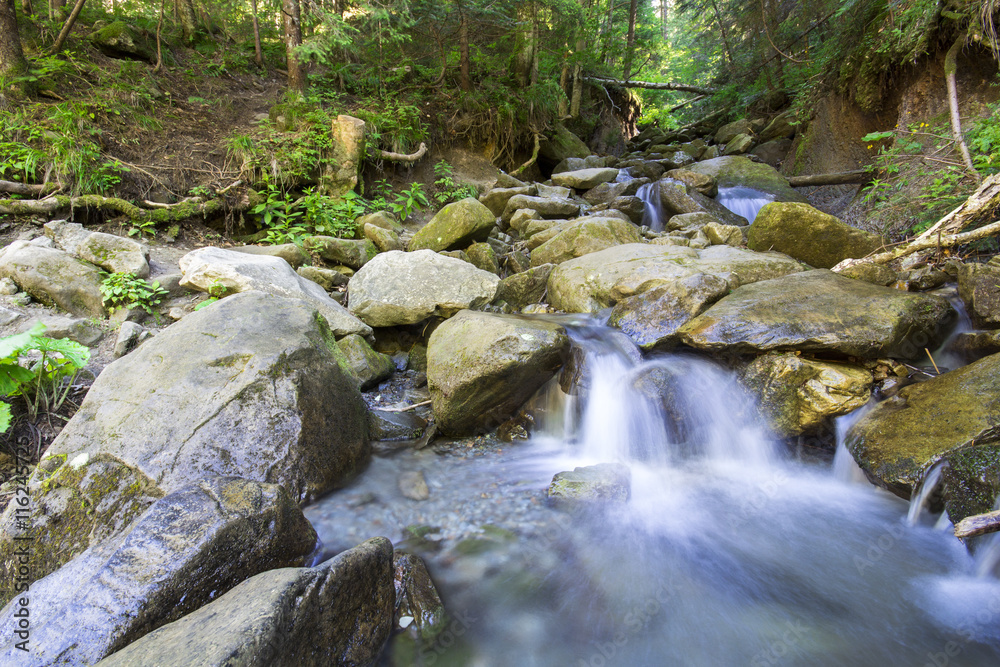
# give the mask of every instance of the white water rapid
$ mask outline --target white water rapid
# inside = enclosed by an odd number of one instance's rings
[[[654,182],[645,184],[639,187],[636,194],[644,203],[644,210],[642,224],[648,226],[653,231],[659,232],[664,230],[667,217],[664,211],[662,203],[659,194],[658,182]]]
[[[729,187],[720,188],[716,197],[717,202],[732,212],[745,218],[749,223],[753,223],[760,209],[767,204],[775,201],[772,197],[760,191],[746,187]]]
[[[644,360],[619,332],[578,324],[571,332],[584,357],[574,372],[579,381],[568,397],[552,382],[549,395],[535,404],[548,407],[542,432],[527,442],[489,446],[480,440],[376,459],[357,484],[306,510],[330,550],[345,548],[380,533],[397,542],[420,524],[422,540],[403,543],[425,557],[454,623],[410,656],[390,651],[382,664],[541,667],[790,665],[816,667],[915,665],[995,666],[1000,663],[1000,582],[981,573],[963,545],[948,533],[907,521],[907,504],[883,491],[853,481],[845,464],[838,479],[828,464],[804,464],[788,459],[761,421],[758,410],[727,370],[699,356],[671,355]],[[632,470],[629,502],[571,512],[552,509],[543,498],[553,473],[602,462],[621,462]],[[424,503],[401,498],[395,483],[400,471],[422,470],[432,491]]]

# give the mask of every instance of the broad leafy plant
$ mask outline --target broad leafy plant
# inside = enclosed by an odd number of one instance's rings
[[[101,288],[104,303],[112,314],[116,309],[127,308],[139,308],[151,315],[155,315],[154,309],[168,292],[161,287],[158,281],[150,283],[130,273],[117,272],[115,273],[103,273],[104,277]]]

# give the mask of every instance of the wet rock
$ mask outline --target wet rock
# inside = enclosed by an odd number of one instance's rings
[[[668,178],[658,181],[660,199],[665,211],[669,215],[696,213],[706,213],[726,224],[741,226],[748,224],[747,220],[727,209],[713,199],[700,194],[696,189],[689,189],[684,183]]]
[[[960,453],[971,455],[997,448],[1000,441],[1000,355],[992,355],[969,365],[949,372],[925,382],[904,387],[897,395],[877,405],[851,428],[846,437],[846,446],[870,480],[904,498],[909,498],[913,488],[930,467],[942,459],[949,459]],[[956,523],[963,516],[950,516]],[[982,469],[973,471],[978,478]],[[990,457],[996,465],[995,455]]]
[[[1000,352],[1000,331],[990,331],[988,332],[970,332],[958,334],[949,346],[949,350],[960,354],[968,361],[973,361],[992,354]]]
[[[422,228],[413,237],[407,246],[410,251],[425,249],[437,251],[463,248],[476,241],[486,241],[496,222],[496,215],[475,198],[467,198],[460,201],[449,204],[443,208]]]
[[[369,412],[369,436],[371,440],[384,441],[408,440],[420,437],[427,425],[427,421],[413,412],[394,412],[374,409]]]
[[[561,366],[570,348],[569,338],[562,327],[553,323],[511,316],[493,315],[471,311],[463,311],[439,326],[430,337],[427,356],[427,374],[434,413],[438,426],[444,434],[456,436],[470,434],[494,427],[515,412],[538,388],[552,377]]]
[[[407,471],[400,474],[398,481],[398,487],[402,495],[408,499],[418,501],[423,501],[430,498],[430,491],[423,473],[420,471]]]
[[[612,215],[617,212],[622,214],[622,218],[636,225],[642,225],[645,209],[645,202],[637,196],[622,196],[616,198],[609,203],[610,210],[602,214],[604,216]]]
[[[498,260],[496,253],[488,243],[474,243],[465,250],[470,262],[479,269],[495,274],[499,274],[500,270]]]
[[[763,206],[748,233],[748,247],[754,250],[777,250],[817,268],[831,268],[844,259],[865,257],[883,247],[883,240],[878,236],[850,226],[836,218],[820,211],[807,204],[791,202],[774,202]]]
[[[925,346],[932,349],[942,342],[958,316],[945,298],[932,295],[902,292],[845,278],[827,270],[815,270],[742,286],[680,328],[682,342],[699,349],[750,354],[773,350],[823,351],[866,358],[890,357],[913,358],[923,355]]]
[[[884,286],[888,286],[894,284],[898,279],[898,275],[895,270],[887,266],[870,262],[865,262],[849,266],[836,272],[843,276],[875,285]]]
[[[397,551],[394,558],[396,600],[395,627],[404,631],[405,635],[419,646],[429,645],[447,627],[449,620],[442,601],[423,561],[417,556]]]
[[[347,266],[355,270],[359,269],[376,255],[378,251],[374,243],[366,238],[362,240],[344,239],[328,236],[310,236],[303,239],[303,244],[306,250],[314,252],[329,263]]]
[[[925,266],[911,271],[906,275],[905,284],[910,291],[923,291],[935,289],[941,286],[948,281],[948,275],[944,272],[931,266]],[[1000,286],[1000,280],[998,280],[998,286]],[[1000,271],[997,276],[1000,277]]]
[[[965,304],[973,323],[984,328],[1000,328],[1000,267],[988,264],[964,263],[959,267],[958,278],[959,294]]]
[[[749,119],[740,119],[724,125],[716,132],[714,139],[716,143],[724,146],[734,139],[739,135],[744,134],[748,134],[752,132],[752,127]]]
[[[496,300],[505,302],[513,308],[519,310],[530,304],[541,303],[546,291],[548,278],[555,264],[542,264],[521,273],[517,273],[501,280],[496,295]]]
[[[210,293],[222,289],[229,294],[251,291],[258,291],[281,297],[305,301],[323,315],[334,334],[340,336],[354,334],[369,336],[372,332],[369,326],[359,320],[329,296],[323,288],[297,274],[285,260],[275,257],[249,255],[213,247],[205,247],[186,254],[180,261],[180,267],[184,274],[181,285],[187,288]]]
[[[370,326],[383,327],[418,323],[432,316],[449,317],[460,310],[479,307],[493,301],[500,278],[460,260],[443,256],[428,249],[412,252],[391,252],[379,254],[353,277],[348,288],[350,311]]]
[[[631,223],[616,218],[604,217],[586,217],[569,223],[559,228],[558,232],[531,252],[531,260],[533,267],[545,264],[559,264],[565,261],[617,245],[641,243],[642,238],[637,227]]]
[[[511,221],[516,212],[521,209],[530,209],[536,211],[541,217],[550,218],[568,218],[579,214],[580,206],[577,202],[567,198],[551,198],[522,195],[517,195],[510,198],[502,214],[502,219],[506,222]]]
[[[651,182],[648,178],[640,178],[625,182],[613,182],[601,184],[582,194],[583,199],[590,204],[595,206],[600,204],[609,203],[618,197],[623,196],[631,196],[635,195],[640,187]]]
[[[555,308],[569,312],[595,312],[613,305],[626,298],[661,286],[668,287],[682,279],[700,273],[716,276],[725,281],[730,289],[749,283],[773,278],[802,270],[801,264],[779,253],[757,253],[722,245],[699,250],[685,247],[649,244],[630,244],[617,246],[562,263],[553,270],[548,283],[549,301]]]
[[[309,253],[301,247],[293,243],[266,246],[260,246],[254,245],[233,247],[227,249],[232,251],[255,255],[278,257],[286,261],[293,269],[298,269],[310,260]]]
[[[711,175],[697,172],[686,169],[674,169],[665,173],[666,177],[679,181],[691,188],[708,197],[715,197],[718,192],[718,187],[715,178]]]
[[[211,667],[242,665],[302,667],[374,665],[391,631],[394,616],[395,596],[392,544],[384,538],[374,538],[314,568],[284,568],[262,573],[245,581],[220,598],[181,619],[160,628],[99,663],[102,667],[155,666],[178,667],[195,664]]]
[[[557,186],[572,188],[579,190],[588,190],[602,183],[606,183],[614,181],[618,175],[618,169],[610,168],[591,168],[579,170],[562,172],[557,174],[552,174],[552,182]]]
[[[621,300],[614,307],[608,319],[608,325],[620,329],[642,348],[648,350],[656,348],[670,349],[679,342],[677,332],[681,326],[730,291],[727,281],[717,276],[697,273],[680,278],[669,286],[661,286]]]
[[[631,474],[627,466],[616,463],[604,463],[596,465],[576,468],[572,471],[556,473],[547,491],[548,499],[559,507],[569,508],[600,502],[626,502],[630,496]]]
[[[33,503],[25,534],[38,545],[34,574],[41,578],[75,555],[122,528],[157,499],[185,485],[213,476],[235,475],[255,481],[281,484],[298,503],[307,501],[346,483],[368,460],[366,407],[352,376],[341,367],[342,358],[330,332],[316,310],[301,302],[255,292],[235,295],[185,317],[126,356],[107,366],[94,382],[78,412],[49,447],[45,461],[28,482]],[[13,504],[0,517],[0,563],[10,567],[15,518]]]
[[[782,438],[816,431],[828,423],[830,418],[849,413],[865,405],[871,396],[872,374],[865,369],[838,363],[823,362],[790,354],[769,354],[756,358],[742,373],[742,381],[755,396],[773,431]]]
[[[9,644],[0,650],[0,658],[9,664],[91,664],[136,640],[157,627],[192,612],[244,580],[269,569],[302,566],[316,544],[317,535],[296,504],[279,485],[216,477],[182,488],[156,502],[124,532],[88,550],[52,574],[31,585],[31,638],[27,655]],[[19,607],[13,603],[0,612],[0,633],[9,641],[19,620],[12,615]]]

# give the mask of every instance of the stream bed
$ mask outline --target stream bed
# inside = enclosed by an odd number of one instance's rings
[[[581,386],[567,395],[552,383],[531,440],[504,444],[489,437],[438,442],[426,449],[377,458],[354,484],[305,510],[329,555],[379,534],[425,559],[451,619],[447,629],[412,656],[388,650],[383,664],[515,666],[690,665],[873,665],[1000,665],[1000,584],[934,516],[907,521],[908,503],[855,478],[848,463],[795,461],[769,433],[731,373],[711,361],[691,355],[668,355],[642,360],[621,334],[595,326],[572,326],[574,342],[586,351]],[[632,495],[627,502],[558,510],[547,502],[545,491],[555,473],[611,460],[630,466]],[[431,492],[424,502],[405,498],[397,485],[401,474],[421,470]]]

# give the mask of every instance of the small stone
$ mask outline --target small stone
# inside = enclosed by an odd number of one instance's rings
[[[423,501],[429,499],[430,493],[424,474],[420,471],[408,471],[401,474],[398,479],[398,487],[403,496],[409,499],[417,501]]]
[[[547,494],[550,500],[560,506],[571,506],[598,501],[626,502],[630,495],[631,475],[628,467],[619,463],[603,463],[597,465],[577,468],[570,472],[562,472],[555,475],[548,489]]]

